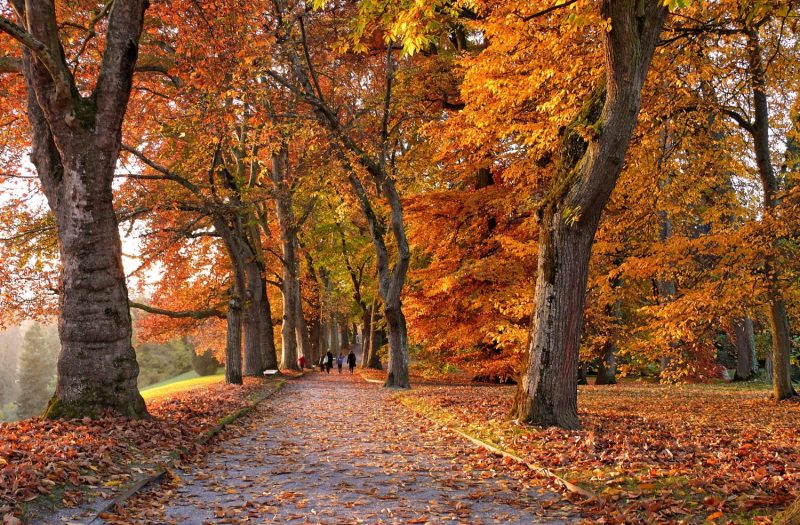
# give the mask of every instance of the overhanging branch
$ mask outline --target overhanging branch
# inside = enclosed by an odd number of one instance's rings
[[[225,319],[226,315],[224,311],[214,308],[199,310],[177,311],[168,310],[155,307],[141,303],[129,301],[129,307],[132,308],[141,310],[153,314],[166,316],[172,318],[189,318],[199,320],[214,317]]]

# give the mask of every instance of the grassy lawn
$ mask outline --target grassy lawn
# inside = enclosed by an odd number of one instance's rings
[[[141,390],[141,394],[145,400],[155,399],[164,396],[194,389],[223,381],[224,379],[224,374],[220,374],[200,377],[193,371],[175,377],[169,380],[156,384]]]

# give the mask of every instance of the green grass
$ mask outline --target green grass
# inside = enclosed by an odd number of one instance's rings
[[[208,376],[200,377],[194,372],[188,372],[171,379],[146,388],[141,391],[143,398],[147,400],[194,389],[220,382],[224,380],[224,374],[220,374]]]

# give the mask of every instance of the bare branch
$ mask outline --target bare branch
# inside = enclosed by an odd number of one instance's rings
[[[132,301],[129,301],[129,307],[147,312],[153,314],[166,316],[172,318],[189,318],[199,320],[214,317],[225,319],[226,315],[224,311],[216,308],[201,310],[177,311],[168,310]]]

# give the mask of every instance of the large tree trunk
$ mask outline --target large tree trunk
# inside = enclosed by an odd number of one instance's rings
[[[405,318],[398,298],[390,304],[385,303],[384,310],[389,340],[389,356],[387,370],[387,377],[384,386],[394,388],[409,388],[409,365],[407,348],[408,348],[406,324]],[[397,349],[405,348],[406,352],[398,351],[392,351],[392,348]]]
[[[514,416],[523,422],[574,429],[579,427],[577,407],[577,363],[589,260],[595,232],[603,209],[619,175],[640,108],[641,90],[667,11],[659,0],[604,0],[601,9],[603,17],[611,20],[611,29],[603,34],[606,60],[605,84],[596,89],[574,123],[565,130],[560,149],[561,156],[555,181],[543,207],[539,235],[539,257],[527,370],[519,385],[513,409]],[[594,129],[598,134],[587,144],[583,138],[586,129]]]
[[[595,380],[595,385],[609,385],[616,384],[616,345],[610,341],[606,343],[604,354],[601,359],[598,368],[597,376]]]
[[[382,345],[382,335],[377,325],[378,303],[377,299],[373,301],[369,311],[369,327],[368,338],[365,338],[364,357],[362,360],[362,367],[378,370],[382,370],[382,366],[379,354],[379,350]]]
[[[733,342],[736,349],[736,371],[734,377],[734,381],[745,381],[753,379],[757,375],[758,365],[756,358],[756,354],[753,324],[752,320],[748,317],[738,318],[733,320]]]
[[[241,341],[242,325],[242,308],[240,298],[234,295],[230,298],[227,316],[226,347],[225,370],[225,375],[226,383],[231,384],[243,384],[242,371]]]
[[[313,318],[311,321],[310,333],[311,341],[311,351],[310,356],[306,359],[308,359],[309,364],[317,364],[322,354],[321,325],[319,318]]]
[[[130,93],[146,2],[142,0],[119,0],[109,14],[102,63],[93,94],[83,97],[75,85],[64,58],[53,3],[14,0],[20,28],[4,25],[1,29],[32,49],[24,51],[23,68],[27,89],[28,115],[32,133],[31,159],[36,168],[50,207],[54,213],[61,261],[59,332],[61,343],[56,391],[46,410],[46,417],[74,417],[95,416],[107,408],[133,418],[147,416],[146,406],[137,389],[138,368],[131,342],[131,323],[118,228],[113,206],[112,182],[120,147],[121,129]],[[30,41],[38,41],[42,46],[31,46]]]
[[[361,349],[361,366],[364,367],[369,353],[368,348],[371,326],[371,321],[370,308],[365,312],[362,315],[360,345]]]
[[[349,332],[348,323],[344,316],[339,316],[338,319],[339,329],[340,335],[341,347],[344,348],[348,347],[350,344]]]
[[[266,282],[262,275],[261,284],[261,304],[259,308],[261,326],[260,331],[262,339],[261,347],[262,349],[262,357],[265,369],[274,370],[278,369],[278,362],[272,318],[271,305],[268,298]]]
[[[299,292],[295,305],[296,310],[295,315],[296,320],[295,324],[296,330],[296,341],[298,349],[298,355],[304,355],[307,361],[310,359],[313,353],[308,325],[302,309],[302,298]]]
[[[289,167],[289,154],[287,144],[282,144],[279,150],[272,155],[272,167],[270,174],[275,187],[276,214],[281,232],[283,256],[283,281],[282,285],[283,305],[282,350],[281,368],[298,370],[297,357],[298,325],[297,327],[298,312],[302,308],[296,303],[299,299],[299,281],[296,240],[294,233],[295,222],[292,207],[291,193],[286,181]]]
[[[535,306],[527,370],[518,387],[513,410],[518,419],[545,426],[559,426],[563,428],[578,428],[577,401],[578,353],[588,270],[589,252],[596,227],[582,231],[567,225],[560,219],[561,213],[549,213],[540,231],[538,275],[534,299]]]
[[[246,289],[244,309],[244,376],[261,376],[265,369],[263,344],[264,340],[262,332],[264,328],[263,315],[262,278],[260,268],[256,260],[251,260],[245,263]]]
[[[791,335],[789,327],[789,321],[784,301],[780,299],[773,299],[769,305],[769,318],[772,334],[772,350],[771,354],[772,370],[773,396],[775,400],[787,399],[797,395],[791,381],[791,367],[790,363],[791,343]]]
[[[58,361],[58,377],[55,395],[47,410],[48,417],[80,417],[105,408],[112,408],[127,416],[138,417],[147,413],[137,389],[138,364],[131,343],[131,320],[116,217],[112,205],[112,180],[116,158],[99,152],[94,141],[87,137],[83,145],[74,145],[83,152],[72,158],[64,156],[64,179],[71,185],[69,198],[62,201],[56,212],[60,253],[62,263],[59,326],[61,352]]]
[[[339,333],[337,320],[334,314],[330,314],[329,319],[327,326],[328,330],[328,350],[336,354],[341,348],[339,338]]]
[[[292,283],[286,279],[286,272],[284,275],[283,288],[284,310],[283,314],[282,335],[282,349],[281,368],[288,369],[297,369],[297,338],[296,315],[295,296],[292,289]]]
[[[778,184],[771,158],[769,136],[769,115],[767,95],[767,84],[758,29],[752,28],[747,30],[749,56],[750,80],[752,94],[754,119],[748,130],[752,134],[757,165],[761,181],[766,219],[776,220]],[[768,316],[772,333],[773,397],[776,400],[786,399],[797,395],[792,385],[790,375],[791,336],[788,316],[782,293],[781,270],[775,253],[769,253],[763,263],[768,286]],[[780,239],[773,239],[773,248],[776,253]]]

